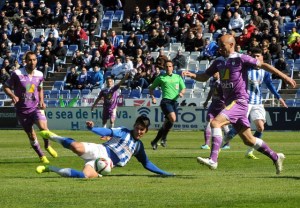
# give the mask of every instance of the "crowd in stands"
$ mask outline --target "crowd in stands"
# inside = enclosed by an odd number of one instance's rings
[[[0,54],[2,58],[1,69],[1,82],[5,81],[13,70],[24,66],[23,56],[27,49],[35,51],[38,56],[38,69],[46,74],[50,71],[59,72],[63,68],[67,56],[71,56],[72,63],[65,80],[65,89],[92,89],[104,87],[106,76],[110,76],[119,81],[129,71],[130,77],[126,87],[143,89],[147,88],[159,74],[164,72],[164,64],[169,58],[173,61],[176,71],[188,68],[188,64],[192,59],[192,53],[197,54],[193,61],[198,62],[203,60],[212,61],[218,56],[218,39],[221,35],[230,34],[235,36],[237,44],[237,52],[248,53],[248,49],[255,47],[262,47],[265,62],[275,64],[281,71],[288,71],[287,64],[290,59],[294,61],[300,58],[300,2],[295,0],[205,0],[201,1],[191,0],[162,0],[154,9],[148,5],[144,8],[134,6],[134,11],[122,20],[122,33],[118,34],[113,30],[104,30],[102,26],[103,20],[107,11],[122,10],[122,1],[110,1],[110,7],[106,6],[108,1],[102,0],[68,0],[66,4],[57,3],[51,7],[46,7],[45,1],[7,0],[0,11]],[[75,45],[76,50],[70,50],[70,47]],[[21,50],[16,50],[18,45]]]

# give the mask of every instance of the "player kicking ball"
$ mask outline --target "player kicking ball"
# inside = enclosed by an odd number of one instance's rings
[[[77,170],[70,168],[61,168],[53,166],[38,166],[36,169],[37,173],[54,172],[64,177],[83,178],[96,178],[100,176],[97,170],[96,163],[99,158],[109,158],[115,166],[123,167],[128,163],[132,156],[136,157],[138,161],[142,164],[144,168],[154,173],[166,176],[173,176],[173,174],[164,171],[160,169],[151,162],[146,155],[142,141],[140,140],[147,132],[150,125],[150,121],[148,117],[142,115],[137,118],[132,130],[124,127],[113,128],[109,129],[105,128],[94,127],[94,123],[91,121],[86,121],[87,128],[96,134],[102,136],[111,136],[110,140],[102,144],[89,143],[85,142],[77,142],[73,139],[59,136],[49,131],[41,131],[42,136],[60,144],[65,148],[69,149],[83,159],[85,164],[82,171]]]

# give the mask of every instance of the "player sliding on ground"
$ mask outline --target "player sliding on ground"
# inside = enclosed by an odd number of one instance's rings
[[[111,136],[110,140],[102,144],[89,143],[85,142],[77,142],[71,138],[59,136],[49,131],[41,131],[41,135],[44,137],[61,144],[64,147],[71,150],[86,162],[82,171],[75,170],[70,168],[60,168],[52,166],[38,166],[36,169],[37,173],[54,172],[64,177],[85,178],[95,178],[101,176],[96,170],[95,163],[98,158],[110,158],[113,163],[113,166],[118,166],[123,167],[128,163],[132,156],[136,157],[138,161],[142,164],[144,168],[154,173],[166,176],[172,176],[173,174],[164,171],[155,166],[148,158],[145,152],[143,143],[140,139],[145,135],[150,125],[150,121],[148,117],[144,116],[139,116],[135,122],[133,130],[130,130],[124,127],[113,128],[111,129],[95,127],[93,121],[87,121],[86,124],[88,129],[101,136]]]
[[[219,51],[222,56],[217,58],[208,68],[205,73],[199,74],[195,74],[188,71],[183,71],[182,75],[190,77],[195,80],[203,82],[208,80],[214,73],[219,72],[226,107],[211,121],[212,135],[212,145],[210,157],[206,158],[198,157],[196,161],[207,166],[211,169],[216,169],[218,165],[218,157],[219,151],[222,141],[222,132],[221,127],[231,123],[242,139],[245,145],[252,147],[263,154],[267,156],[272,160],[276,167],[276,175],[281,173],[285,156],[281,153],[277,153],[270,148],[263,140],[252,135],[249,122],[247,115],[249,96],[247,92],[248,70],[252,68],[258,69],[261,68],[279,76],[292,87],[296,87],[296,82],[292,79],[277,69],[267,63],[263,63],[250,56],[235,52],[235,40],[233,36],[229,35],[224,35],[219,40]]]

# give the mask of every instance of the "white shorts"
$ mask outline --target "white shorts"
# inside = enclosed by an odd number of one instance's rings
[[[98,144],[92,143],[82,142],[82,145],[83,143],[85,149],[85,153],[84,154],[80,156],[85,162],[85,166],[88,165],[89,165],[94,168],[95,168],[95,160],[99,158],[108,158],[107,150],[106,149],[102,144]]]
[[[248,111],[247,116],[250,116],[251,120],[252,121],[259,120],[263,120],[265,124],[266,120],[266,112],[264,107],[261,103],[261,105],[248,104]]]

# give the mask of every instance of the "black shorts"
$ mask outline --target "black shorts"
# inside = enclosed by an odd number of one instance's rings
[[[161,109],[165,116],[166,117],[170,114],[168,113],[175,112],[176,115],[177,113],[178,102],[175,100],[171,100],[163,98],[161,101],[160,105]]]

